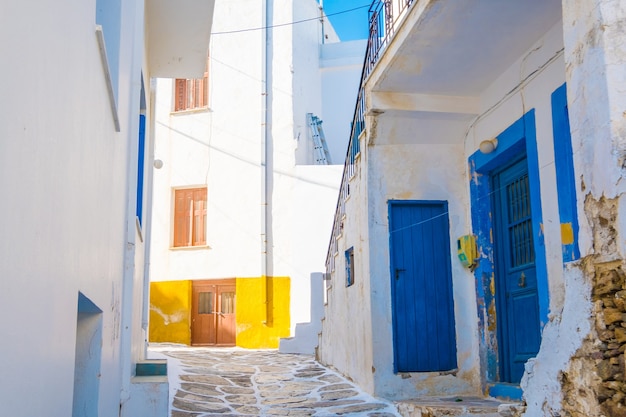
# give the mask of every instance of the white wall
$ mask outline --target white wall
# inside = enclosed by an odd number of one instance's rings
[[[614,239],[607,239],[592,224],[597,215],[592,205],[586,206],[588,201],[617,198],[618,204],[623,198],[623,154],[624,122],[623,113],[626,106],[623,71],[625,56],[623,48],[615,47],[623,42],[622,23],[626,14],[626,6],[620,2],[598,0],[584,3],[568,1],[563,2],[564,73],[567,80],[568,107],[578,199],[579,241],[582,262],[567,265],[559,282],[564,288],[558,304],[552,301],[552,318],[544,330],[542,348],[536,359],[527,366],[528,373],[522,382],[525,398],[528,404],[527,415],[540,412],[567,413],[564,408],[573,408],[589,415],[598,412],[599,405],[596,399],[580,394],[580,390],[592,389],[598,378],[593,371],[594,362],[580,366],[579,353],[587,343],[599,343],[594,323],[602,323],[601,305],[592,300],[592,285],[600,285],[592,279],[594,268],[588,266],[587,262],[598,265],[605,260],[624,259],[624,220],[621,214],[609,226],[616,234],[614,247],[610,247]],[[576,391],[568,392],[558,382],[564,373]],[[576,396],[581,400],[573,405],[565,396]],[[591,384],[587,377],[597,378]],[[623,213],[623,203],[619,210]]]
[[[466,162],[461,144],[437,144],[443,132],[450,133],[451,121],[439,122],[439,135],[434,123],[430,130],[433,134],[427,145],[396,144],[367,147],[369,196],[368,226],[369,230],[369,265],[365,265],[365,276],[370,276],[372,319],[372,342],[374,346],[373,361],[376,394],[390,398],[408,398],[445,392],[461,394],[477,394],[479,369],[476,318],[476,306],[472,276],[453,258],[451,263],[452,271],[458,366],[458,379],[450,375],[441,376],[437,373],[425,374],[412,374],[410,380],[393,373],[393,338],[391,326],[390,269],[389,263],[388,200],[447,200],[449,205],[451,255],[455,254],[455,238],[468,233],[466,209],[468,205],[466,177]],[[422,132],[414,129],[405,130],[407,125],[412,126],[414,121],[395,118],[380,121],[376,129],[377,135],[394,140],[403,141],[397,132]],[[456,133],[461,134],[463,122],[458,121]],[[401,124],[406,125],[401,129],[396,129]],[[367,370],[362,377],[367,377]]]
[[[562,23],[558,22],[551,30],[521,57],[481,95],[482,113],[468,130],[465,142],[465,148],[468,155],[476,151],[481,141],[494,137],[500,133],[530,109],[535,109],[536,137],[538,147],[543,225],[549,278],[550,310],[557,313],[562,308],[564,295],[562,259],[558,207],[554,158],[552,122],[551,94],[565,82],[563,55]],[[520,90],[512,94],[505,95],[531,74],[532,74]]]
[[[331,365],[340,372],[350,377],[361,387],[369,392],[374,392],[374,374],[375,366],[373,354],[373,333],[382,329],[374,329],[369,312],[376,307],[372,305],[370,272],[368,263],[370,255],[369,235],[371,232],[368,228],[369,210],[367,196],[368,177],[363,152],[360,161],[350,182],[350,196],[345,202],[345,210],[349,217],[344,220],[343,232],[337,238],[337,253],[333,255],[335,268],[327,287],[327,299],[319,348],[320,362]],[[353,286],[346,287],[345,278],[345,252],[349,247],[354,247],[354,269],[355,277]]]
[[[262,216],[262,146],[263,134],[268,145],[268,200],[269,220],[268,275],[291,277],[291,326],[310,320],[310,273],[324,270],[325,253],[330,233],[341,170],[340,166],[302,166],[296,164],[307,136],[306,112],[322,115],[322,75],[320,71],[320,51],[321,28],[318,20],[272,29],[268,51],[267,105],[263,99],[263,31],[250,31],[211,36],[209,110],[172,114],[172,81],[158,79],[156,112],[155,157],[164,161],[163,168],[155,172],[153,211],[154,224],[151,263],[151,279],[155,281],[261,276],[263,269],[261,233]],[[207,248],[172,249],[172,188],[207,185]],[[247,0],[215,2],[213,33],[263,26],[261,3]],[[319,11],[315,0],[295,1],[274,6],[271,18],[273,25],[318,15]],[[338,102],[328,104],[328,119],[351,112],[338,107]],[[335,86],[335,97],[351,96],[357,94],[348,86]],[[338,79],[349,80],[356,69],[344,63],[345,71],[337,70]],[[268,130],[264,131],[263,109],[268,113]],[[347,145],[348,135],[341,140]]]
[[[324,324],[321,351],[322,361],[331,364],[377,395],[392,398],[404,398],[427,395],[479,395],[482,389],[474,276],[460,265],[456,257],[456,238],[471,232],[467,158],[477,150],[479,143],[500,133],[530,109],[535,108],[546,251],[549,267],[550,308],[555,315],[563,307],[563,293],[561,247],[557,201],[553,151],[550,96],[564,81],[564,63],[559,51],[563,48],[559,22],[487,88],[480,96],[480,113],[476,118],[440,113],[393,113],[368,119],[367,146],[362,143],[356,181],[350,185],[351,195],[346,204],[347,217],[343,234],[339,243],[339,252]],[[412,373],[409,379],[393,373],[393,348],[389,268],[388,199],[447,200],[449,204],[450,233],[453,287],[456,328],[458,370],[456,376],[434,373]],[[362,278],[364,283],[352,292],[343,286],[343,252],[353,244],[358,255],[365,259],[356,266],[363,269]],[[362,348],[365,360],[357,364],[353,351],[356,342],[372,346]],[[507,94],[529,75],[534,74],[523,83],[523,90]],[[361,305],[360,314],[350,311],[350,305]],[[554,352],[546,361],[556,360]],[[363,312],[370,312],[372,317],[363,317]]]
[[[154,228],[153,233],[151,279],[156,281],[201,278],[217,278],[259,276],[261,265],[261,181],[260,177],[261,151],[260,139],[263,127],[262,108],[261,31],[252,31],[214,36],[211,41],[209,71],[209,110],[172,114],[172,80],[158,79],[156,112],[155,157],[164,161],[163,168],[155,172],[153,211]],[[207,247],[187,249],[172,249],[173,188],[207,186]],[[213,32],[262,26],[260,4],[248,1],[231,2],[216,1]],[[248,45],[248,53],[241,53],[241,45]],[[237,19],[226,18],[236,13]]]
[[[354,114],[367,40],[360,40],[348,42],[328,43],[321,46],[321,60],[320,65],[322,73],[322,113],[323,127],[332,163],[342,165],[345,161],[348,142],[351,132],[351,125]]]
[[[130,350],[122,347],[121,323],[125,314],[132,314],[134,300],[123,299],[124,276],[133,286],[134,276],[125,272],[125,255],[133,256],[124,243],[134,239],[134,209],[129,213],[128,197],[135,194],[132,184],[134,173],[129,170],[136,152],[139,85],[143,41],[136,31],[142,29],[142,4],[123,8],[120,59],[118,104],[121,132],[115,130],[95,33],[95,2],[72,1],[62,5],[43,2],[4,4],[0,13],[0,33],[5,41],[1,49],[5,60],[1,90],[8,99],[0,102],[0,190],[5,197],[0,204],[0,227],[2,231],[0,271],[0,330],[4,338],[0,365],[5,383],[0,394],[0,415],[72,415],[78,295],[80,291],[102,311],[102,339],[98,410],[100,415],[118,415],[121,393],[131,363]],[[141,281],[143,264],[137,265],[136,276]]]

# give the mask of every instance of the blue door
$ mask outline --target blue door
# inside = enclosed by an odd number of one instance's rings
[[[526,361],[537,354],[541,342],[536,270],[530,194],[527,161],[526,157],[503,169],[492,174],[495,253],[495,268],[498,341],[500,381],[516,383],[520,382]]]
[[[456,368],[456,348],[451,269],[448,210],[446,201],[389,201],[390,253],[394,351],[394,372],[444,371]]]

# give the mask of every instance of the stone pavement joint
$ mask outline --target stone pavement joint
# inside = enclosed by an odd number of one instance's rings
[[[275,350],[248,350],[237,348],[202,348],[168,344],[157,344],[150,347],[151,354],[168,356],[168,372],[171,386],[174,390],[170,405],[170,417],[291,416],[298,417],[302,416],[327,417],[335,416],[400,417],[393,403],[370,396],[338,373],[317,363],[312,355],[283,354]]]

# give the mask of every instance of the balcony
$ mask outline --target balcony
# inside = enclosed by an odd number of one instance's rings
[[[480,113],[481,94],[548,30],[558,24],[561,14],[561,0],[525,0],[503,2],[499,0],[373,0],[369,10],[369,37],[352,124],[342,180],[326,262],[327,274],[334,271],[335,256],[338,251],[338,240],[342,235],[346,216],[345,203],[350,194],[350,179],[354,176],[360,152],[359,138],[366,127],[365,115],[376,117],[379,122],[394,116],[403,117],[404,134],[400,135],[406,143],[441,143],[460,137],[467,124]],[[432,120],[455,131],[446,131],[442,134],[412,134],[418,131],[428,131]],[[373,145],[385,143],[385,138],[377,136]]]
[[[152,77],[173,78],[202,78],[205,69],[214,9],[215,0],[182,0],[178,1],[162,0],[146,0],[147,29],[148,65]]]
[[[334,271],[335,254],[338,250],[338,238],[342,235],[345,212],[345,203],[350,194],[349,180],[355,175],[355,166],[360,150],[360,143],[359,139],[365,128],[366,103],[365,98],[365,83],[381,54],[392,38],[395,30],[406,14],[408,9],[416,0],[374,0],[369,9],[369,36],[361,75],[360,86],[357,98],[349,142],[334,220],[329,248],[327,253],[326,268],[328,274]]]

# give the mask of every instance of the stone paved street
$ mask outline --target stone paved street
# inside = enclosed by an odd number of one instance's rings
[[[236,348],[202,348],[165,344],[159,344],[150,346],[149,355],[153,358],[167,356],[170,387],[170,417],[248,416],[357,416],[386,417],[399,416],[393,404],[371,397],[337,373],[320,365],[309,355],[282,354],[274,350],[247,350]]]

